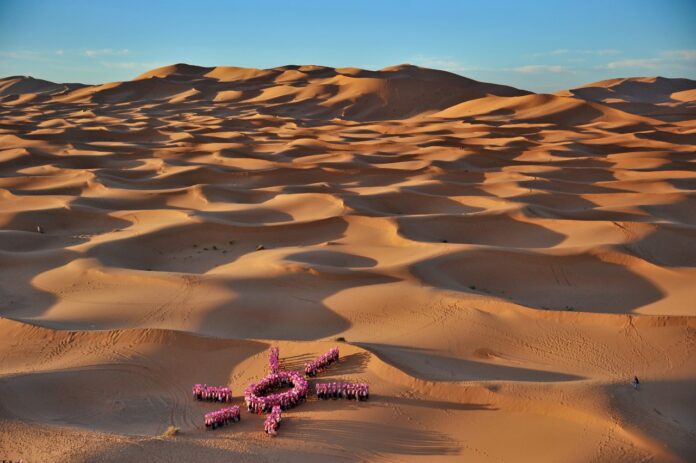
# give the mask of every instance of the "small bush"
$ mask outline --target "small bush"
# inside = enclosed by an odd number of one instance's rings
[[[170,425],[164,432],[161,437],[167,438],[172,437],[178,435],[180,430],[176,427],[172,425]]]

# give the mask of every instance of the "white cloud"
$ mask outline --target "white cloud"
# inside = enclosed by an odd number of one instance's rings
[[[518,73],[528,74],[547,73],[560,73],[569,72],[569,69],[564,66],[558,65],[543,65],[527,65],[514,68],[512,70]]]
[[[41,57],[41,53],[37,51],[31,50],[18,50],[14,51],[0,51],[0,56],[2,57],[14,59],[25,59],[29,60],[36,59]]]
[[[605,65],[606,69],[639,68],[654,69],[658,68],[662,60],[658,58],[643,58],[639,59],[628,59],[610,62]]]
[[[663,55],[669,58],[680,60],[685,60],[687,61],[696,60],[696,52],[695,48],[690,50],[671,50],[663,52]]]
[[[622,50],[606,48],[608,49],[567,49],[563,48],[561,49],[556,49],[549,51],[535,53],[531,55],[535,57],[550,56],[565,56],[574,57],[582,55],[594,55],[601,56],[621,54]]]
[[[481,67],[472,66],[462,61],[452,57],[439,57],[431,56],[417,55],[412,57],[407,61],[413,64],[424,67],[438,69],[460,74],[481,70]]]
[[[696,50],[690,49],[685,49],[681,50],[669,50],[661,52],[656,57],[644,58],[636,58],[613,61],[599,67],[601,68],[608,69],[640,68],[647,69],[656,69],[674,66],[681,68],[687,67],[696,61]]]
[[[129,49],[120,49],[120,50],[108,48],[103,49],[88,49],[84,50],[83,54],[88,57],[105,56],[121,56],[129,54]]]
[[[106,61],[100,61],[99,64],[106,67],[116,69],[151,69],[162,66],[162,63],[140,62],[128,62]]]
[[[622,54],[621,53],[623,52],[621,50],[613,49],[602,49],[598,50],[593,50],[595,51],[589,50],[585,50],[590,54],[596,54],[601,56]]]
[[[55,54],[61,56],[64,54],[64,50],[60,49],[55,51]]]

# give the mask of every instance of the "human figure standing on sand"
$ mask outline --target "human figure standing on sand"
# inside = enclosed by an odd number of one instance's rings
[[[634,389],[638,389],[640,382],[636,375],[634,378],[632,382]]]

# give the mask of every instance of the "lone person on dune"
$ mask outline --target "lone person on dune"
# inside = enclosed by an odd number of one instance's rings
[[[632,382],[634,389],[638,389],[640,382],[636,375],[634,378]]]

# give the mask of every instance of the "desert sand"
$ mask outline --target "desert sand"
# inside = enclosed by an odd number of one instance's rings
[[[22,76],[0,79],[0,458],[33,462],[76,461],[501,462],[684,462],[696,460],[696,81],[656,77],[609,80],[551,94],[538,94],[406,64],[377,71],[315,66],[287,66],[265,70],[176,64],[150,71],[130,81],[99,85],[59,84]],[[266,375],[268,347],[279,346],[283,368],[296,368],[336,344],[343,359],[317,379],[369,382],[372,396],[368,402],[310,400],[285,413],[278,438],[263,434],[263,418],[243,411],[241,422],[212,432],[204,429],[202,416],[217,406],[191,400],[190,389],[195,382],[230,386],[238,404],[245,386]],[[170,425],[180,429],[175,436],[162,435]],[[638,391],[629,383],[636,374],[642,382]]]

